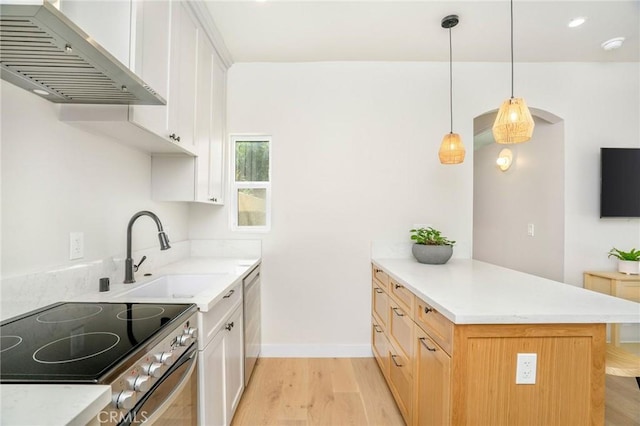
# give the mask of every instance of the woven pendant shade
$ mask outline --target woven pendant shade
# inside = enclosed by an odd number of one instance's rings
[[[465,149],[459,134],[455,133],[449,133],[444,136],[439,151],[439,159],[442,164],[459,164],[463,162],[465,157]]]
[[[523,98],[510,98],[503,102],[499,110],[492,129],[495,141],[500,144],[514,144],[528,141],[532,136],[535,124],[531,114]]]

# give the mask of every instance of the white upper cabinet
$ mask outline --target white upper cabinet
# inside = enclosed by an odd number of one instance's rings
[[[153,155],[152,160],[152,198],[159,201],[181,201],[202,202],[212,204],[223,204],[225,151],[224,146],[226,94],[226,71],[208,38],[201,32],[198,39],[197,69],[195,95],[195,122],[194,145],[195,158],[173,155]]]
[[[130,52],[132,8],[132,0],[112,1],[97,0],[93,1],[79,0],[59,0],[53,3],[61,12],[69,18],[94,40],[104,48],[119,61],[132,70]]]
[[[206,38],[188,3],[180,1],[154,1],[132,0],[129,21],[129,60],[125,63],[167,101],[167,106],[61,105],[60,116],[61,120],[80,127],[103,133],[150,153],[171,153],[197,155],[197,144],[195,139],[196,123],[196,91],[199,48],[198,41]],[[76,7],[73,13],[84,23],[86,32],[92,34],[91,22],[98,20],[94,13],[83,12],[76,4],[94,3],[63,0]],[[102,3],[112,5],[118,10],[130,3],[110,0]],[[124,44],[113,40],[109,42],[107,36],[103,36],[105,46]]]
[[[131,69],[142,78],[170,104],[169,78],[171,55],[172,17],[172,3],[167,1],[135,1],[133,28],[135,28],[133,59]],[[169,125],[168,108],[155,106],[133,106],[128,109],[129,119],[134,123],[158,135],[168,135]]]

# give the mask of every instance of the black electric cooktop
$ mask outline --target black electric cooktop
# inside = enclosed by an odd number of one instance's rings
[[[180,304],[108,303],[59,303],[0,323],[0,383],[100,383],[103,376],[136,351],[163,329],[168,328],[181,320],[183,316],[195,311],[195,305]]]

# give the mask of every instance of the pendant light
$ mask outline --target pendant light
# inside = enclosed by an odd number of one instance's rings
[[[511,13],[511,81],[511,98],[504,101],[499,110],[492,129],[495,141],[500,144],[514,144],[528,141],[532,136],[535,124],[530,112],[523,98],[514,98],[514,69],[513,26],[513,0],[510,1]]]
[[[450,59],[449,63],[450,73],[450,133],[446,134],[443,139],[439,151],[439,159],[442,164],[459,164],[464,161],[465,153],[465,149],[459,134],[453,132],[453,110],[452,89],[453,85],[452,78],[452,52],[451,29],[457,25],[459,21],[458,15],[449,15],[442,19],[441,27],[449,30],[449,47]]]

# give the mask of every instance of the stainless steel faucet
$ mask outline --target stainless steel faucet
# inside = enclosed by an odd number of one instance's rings
[[[144,261],[145,256],[138,265],[134,265],[132,257],[132,228],[135,221],[142,216],[149,216],[154,220],[157,226],[160,245],[160,250],[166,250],[171,248],[168,237],[164,231],[160,219],[153,212],[147,211],[140,211],[133,215],[129,222],[127,229],[127,252],[125,262],[125,276],[124,283],[134,283],[135,281],[134,272],[140,264]]]

